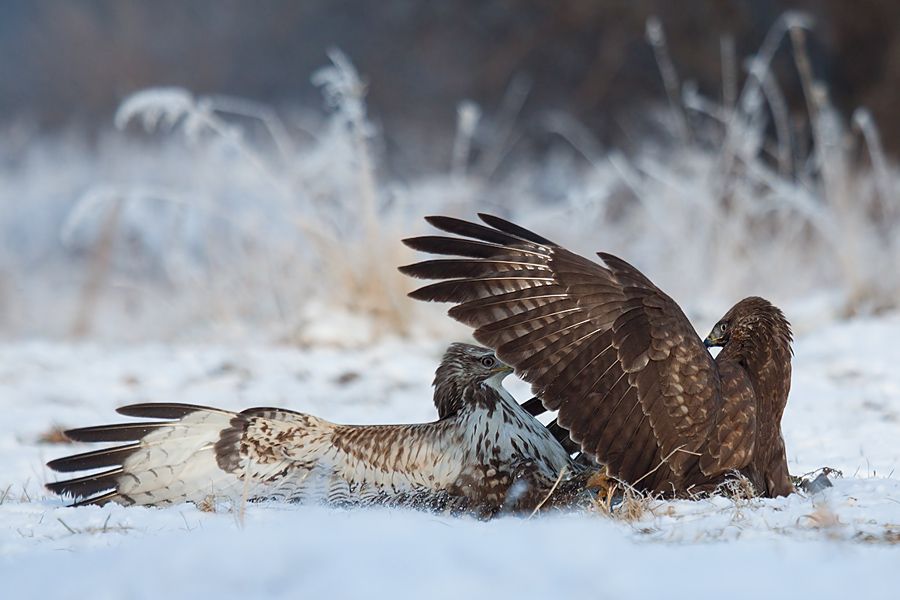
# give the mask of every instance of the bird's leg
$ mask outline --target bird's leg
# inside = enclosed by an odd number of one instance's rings
[[[589,472],[589,476],[586,481],[585,488],[591,491],[596,491],[598,495],[604,495],[616,484],[615,480],[610,477],[606,466],[600,466]]]

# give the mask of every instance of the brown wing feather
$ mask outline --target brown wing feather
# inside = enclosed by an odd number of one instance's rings
[[[438,228],[472,238],[424,237],[406,241],[411,247],[428,252],[469,257],[464,262],[427,261],[401,268],[413,277],[446,280],[412,292],[413,298],[456,303],[449,313],[452,317],[475,328],[474,338],[493,349],[527,381],[548,410],[559,410],[558,421],[583,451],[608,464],[612,473],[628,481],[636,481],[666,460],[662,473],[680,475],[696,462],[715,424],[721,402],[720,383],[715,363],[677,304],[630,264],[609,254],[600,254],[602,265],[570,252],[548,240],[496,217],[479,215],[493,230],[479,225],[429,219]],[[707,461],[710,468],[720,464],[722,456]],[[665,478],[647,478],[662,484]]]

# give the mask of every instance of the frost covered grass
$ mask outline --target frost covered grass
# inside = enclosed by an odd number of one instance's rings
[[[7,132],[0,175],[0,298],[0,324],[12,335],[42,334],[113,339],[256,339],[351,345],[368,344],[386,335],[446,332],[447,321],[404,298],[411,285],[394,268],[412,259],[398,239],[425,231],[421,216],[443,212],[471,218],[478,211],[498,212],[582,252],[611,251],[636,264],[696,317],[712,317],[741,296],[758,293],[785,307],[800,326],[852,314],[869,314],[896,307],[900,284],[896,263],[900,257],[900,173],[881,151],[877,128],[863,108],[848,123],[831,104],[826,83],[815,79],[806,54],[808,23],[789,13],[775,25],[757,54],[745,61],[746,82],[737,88],[738,64],[724,42],[722,101],[699,94],[690,82],[682,82],[666,47],[663,24],[650,20],[646,35],[657,56],[671,106],[648,117],[653,135],[636,141],[630,154],[602,146],[587,130],[564,115],[548,114],[538,127],[557,141],[540,157],[520,151],[517,115],[528,91],[514,85],[500,110],[461,102],[456,135],[429,141],[429,149],[403,148],[406,164],[394,169],[385,148],[392,138],[367,111],[364,79],[339,51],[312,77],[324,95],[327,112],[283,112],[234,98],[194,95],[184,89],[151,89],[126,99],[114,119],[120,132],[102,134],[92,146],[74,139],[34,140],[14,129]],[[808,106],[803,119],[790,115],[771,61],[782,55],[790,58]],[[447,156],[445,164],[408,158],[418,155]]]
[[[471,587],[471,596],[622,596],[711,597],[758,598],[761,588],[799,590],[818,598],[857,596],[893,598],[900,578],[895,566],[900,555],[900,447],[896,443],[900,417],[900,349],[863,342],[900,336],[900,320],[894,315],[838,323],[798,336],[794,383],[784,420],[789,467],[796,476],[827,466],[843,471],[831,489],[776,499],[753,499],[740,492],[693,501],[634,498],[614,510],[543,511],[532,518],[508,517],[489,522],[395,509],[331,509],[323,507],[268,504],[247,506],[243,513],[183,505],[164,509],[108,507],[70,508],[41,489],[51,475],[42,465],[48,460],[83,448],[42,438],[47,430],[115,421],[114,407],[134,402],[174,400],[236,409],[262,405],[283,406],[343,422],[413,422],[433,419],[430,384],[442,343],[392,339],[358,349],[256,345],[119,345],[36,342],[0,345],[0,453],[5,458],[0,478],[0,575],[8,592],[18,596],[138,598],[215,596],[233,598],[263,594],[269,597],[370,596],[441,597],[459,594],[448,581]],[[527,385],[513,379],[508,386],[519,399],[528,397]],[[747,572],[759,574],[744,586],[734,583]]]

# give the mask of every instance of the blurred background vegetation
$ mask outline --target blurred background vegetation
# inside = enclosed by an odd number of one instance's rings
[[[198,94],[216,93],[250,98],[281,109],[319,103],[319,95],[307,76],[323,63],[327,48],[343,49],[369,83],[368,105],[396,141],[387,150],[407,148],[405,136],[420,139],[454,126],[457,102],[468,98],[485,107],[498,107],[514,81],[528,88],[519,126],[524,132],[547,111],[562,111],[583,122],[603,141],[625,144],[634,132],[621,123],[666,98],[651,48],[645,41],[645,20],[654,15],[663,22],[670,54],[682,78],[695,81],[702,93],[715,96],[723,92],[723,48],[739,59],[755,52],[779,15],[788,10],[801,10],[813,17],[816,33],[809,49],[815,75],[828,82],[836,105],[847,113],[866,105],[880,126],[886,148],[896,153],[900,146],[900,3],[890,0],[742,0],[610,0],[464,0],[446,3],[411,0],[261,0],[247,3],[238,0],[4,0],[0,8],[0,112],[6,119],[28,117],[43,129],[108,123],[118,103],[130,93],[150,86],[182,86]],[[796,115],[806,113],[800,84],[795,78],[784,85],[784,93]],[[790,56],[780,55],[773,68],[781,72],[791,69]]]
[[[288,0],[6,0],[0,3],[0,336],[58,336],[139,339],[262,337],[308,344],[323,340],[365,343],[383,334],[414,334],[417,324],[446,321],[420,318],[403,295],[412,285],[393,270],[411,257],[398,238],[423,231],[421,216],[436,211],[467,217],[482,209],[518,219],[583,252],[611,250],[634,262],[685,305],[694,319],[711,318],[739,295],[763,294],[788,307],[799,323],[896,309],[900,292],[900,175],[894,165],[900,143],[900,3],[888,0],[714,1],[461,0],[457,2]]]

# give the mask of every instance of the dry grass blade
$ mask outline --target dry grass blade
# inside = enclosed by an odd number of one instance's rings
[[[218,508],[216,498],[213,494],[209,494],[203,498],[203,499],[196,503],[196,506],[201,512],[214,513],[218,512]]]
[[[592,505],[594,509],[607,517],[628,523],[636,522],[648,514],[653,512],[653,503],[657,499],[650,494],[644,493],[626,483],[615,479],[615,484],[606,486],[604,495],[595,497]]]
[[[88,526],[81,528],[76,528],[69,525],[61,518],[57,518],[57,520],[71,535],[104,533],[113,532],[119,532],[124,533],[132,530],[132,527],[125,525],[116,525],[110,526],[109,523],[112,515],[108,515],[104,522],[101,526]]]
[[[696,452],[684,450],[684,445],[674,448],[670,453],[663,457],[658,465],[635,481],[631,486],[636,486],[646,478],[654,473],[666,463],[675,453],[682,452],[696,456],[700,456],[700,454]]]
[[[550,498],[557,488],[567,472],[567,467],[563,467],[560,472],[556,480],[548,492],[538,505],[534,508],[532,512],[528,518],[530,519],[536,515]]]
[[[71,527],[67,524],[61,518],[57,518],[57,519],[65,528],[67,530],[73,535],[77,535],[79,532]]]
[[[757,499],[759,495],[749,478],[745,477],[741,472],[734,471],[728,479],[716,487],[714,494],[723,496],[731,500],[737,504],[745,504],[750,501]]]
[[[8,498],[13,484],[9,484],[0,496],[0,505],[3,505]]]

